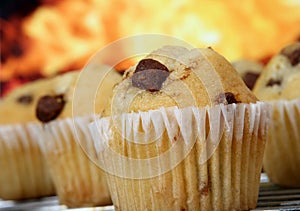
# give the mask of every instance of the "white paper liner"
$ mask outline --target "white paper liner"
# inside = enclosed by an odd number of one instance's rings
[[[284,186],[296,187],[300,187],[300,141],[300,99],[290,100],[292,101],[281,100],[269,102],[272,106],[271,122],[270,123],[269,134],[263,163],[264,169],[268,175],[271,181],[277,184]]]
[[[25,123],[27,124],[3,125],[0,126],[0,193],[0,198],[9,200],[13,200],[39,197],[53,195],[56,193],[49,173],[43,153],[39,147],[37,138],[30,128],[36,128],[41,126],[37,123]]]
[[[89,147],[87,143],[92,143],[91,136],[87,127],[92,119],[91,115],[86,117],[68,118],[54,121],[44,125],[44,127],[40,129],[39,133],[42,141],[40,143],[48,161],[51,174],[56,188],[60,203],[70,207],[87,207],[99,205],[107,205],[112,204],[105,176],[102,170],[89,159],[80,145],[82,143],[85,147]],[[93,151],[92,148],[85,148],[85,150]],[[79,144],[76,140],[81,140],[81,143]]]
[[[180,109],[176,107],[164,108],[147,112],[131,113],[115,117],[101,118],[90,124],[90,129],[94,140],[94,144],[97,154],[103,158],[98,160],[98,163],[103,169],[111,174],[127,178],[150,178],[166,172],[172,169],[185,158],[197,140],[204,144],[207,144],[208,151],[199,157],[200,162],[203,163],[207,161],[217,147],[220,140],[224,132],[229,136],[234,136],[238,139],[242,138],[245,131],[243,130],[244,124],[244,118],[246,110],[249,112],[250,129],[246,132],[257,134],[257,129],[260,124],[264,124],[267,118],[266,105],[260,102],[256,104],[240,104],[222,105],[209,108],[201,108],[191,107]],[[170,141],[172,145],[171,150],[166,153],[160,154],[156,157],[147,159],[134,159],[123,156],[109,148],[109,142],[113,140],[113,132],[114,128],[119,133],[123,140],[129,142],[137,144],[149,144],[155,142],[157,146],[160,146],[163,140],[162,133],[167,130],[169,140],[173,140],[180,132],[180,140]],[[184,155],[177,159],[172,160],[170,164],[164,167],[160,166],[161,160],[168,160],[169,153],[175,152],[184,149]],[[150,172],[142,169],[135,173],[134,169],[140,165],[144,168],[152,168]],[[127,170],[131,165],[134,172],[123,172],[124,165]],[[206,132],[206,122],[209,121],[210,133]],[[115,166],[105,163],[106,158],[109,158],[109,163],[114,163]],[[233,132],[232,123],[234,121],[236,130]],[[138,131],[138,128],[143,128],[143,132]],[[237,118],[233,121],[234,114]]]
[[[250,209],[256,206],[263,155],[270,109],[268,104],[259,102],[255,104],[241,104],[221,105],[209,108],[200,108],[192,107],[183,109],[173,108],[161,109],[151,112],[162,117],[148,117],[150,112],[141,112],[137,114],[127,114],[120,118],[110,117],[102,118],[95,121],[90,126],[98,159],[98,165],[106,171],[110,190],[114,206],[121,210],[215,210]],[[162,135],[156,134],[154,143],[151,138],[144,140],[135,140],[135,137],[142,137],[132,135],[135,131],[129,131],[123,124],[133,125],[137,123],[143,124],[144,120],[136,121],[133,117],[152,121],[149,125],[161,125],[166,132]],[[162,153],[158,150],[153,152],[153,144],[157,148],[168,142],[171,150]],[[163,122],[153,122],[160,118]],[[150,127],[145,133],[152,132]],[[145,149],[145,145],[149,145],[149,150]],[[174,134],[178,138],[174,142]],[[209,124],[210,134],[207,130]],[[143,137],[149,137],[146,133]],[[121,121],[116,123],[116,119]],[[132,127],[133,130],[138,127]]]

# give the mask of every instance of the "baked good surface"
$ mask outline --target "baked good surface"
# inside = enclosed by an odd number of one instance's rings
[[[57,119],[61,119],[73,116],[72,104],[72,100],[78,78],[80,77],[80,71],[74,71],[66,73],[54,77],[37,80],[17,88],[3,98],[0,104],[0,124],[10,124],[32,122],[41,122],[45,123]],[[105,100],[111,92],[110,91],[115,84],[121,80],[121,76],[120,74],[112,70],[101,88],[102,92],[95,96],[95,105],[98,106],[94,109],[100,113],[106,103]],[[91,73],[90,79],[86,81],[86,85],[82,87],[80,94],[89,95],[89,87],[94,78],[92,76],[97,73],[97,69],[95,66]],[[78,109],[77,116],[85,115],[92,112],[86,104],[82,103]]]
[[[11,124],[31,122],[37,122],[38,120],[36,117],[36,106],[38,101],[40,97],[45,96],[55,96],[58,98],[66,93],[70,93],[69,89],[70,90],[75,83],[76,79],[79,74],[78,71],[71,72],[51,78],[40,79],[24,85],[17,88],[3,98],[0,104],[0,114],[2,118],[0,120],[0,124]],[[68,115],[66,111],[62,111],[62,113],[59,113],[62,117]],[[68,94],[63,97],[68,101],[72,95]]]
[[[253,91],[259,99],[268,101],[273,100],[277,100],[281,99],[290,100],[297,98],[300,98],[299,86],[300,82],[300,41],[289,45],[285,47],[277,54],[273,57],[271,59],[264,69],[256,83]]]
[[[162,107],[167,107],[176,106],[181,107],[195,106],[199,107],[210,106],[222,103],[236,103],[240,102],[247,103],[256,102],[257,99],[245,85],[239,75],[228,61],[223,57],[210,48],[189,50],[185,48],[177,46],[167,46],[152,52],[136,65],[128,69],[123,76],[125,80],[116,86],[113,97],[113,105],[109,105],[105,111],[105,115],[110,115],[112,106],[115,113],[145,111]]]
[[[259,76],[263,68],[263,65],[260,63],[253,60],[249,60],[243,59],[244,60],[239,60],[232,63],[232,64],[234,67],[238,72],[247,86],[248,88],[252,90],[255,84],[255,83]]]

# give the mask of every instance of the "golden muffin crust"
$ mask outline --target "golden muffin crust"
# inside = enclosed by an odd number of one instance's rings
[[[15,89],[13,91],[3,98],[0,104],[0,114],[1,118],[0,120],[0,124],[4,124],[23,123],[33,121],[38,121],[35,114],[36,105],[40,97],[46,95],[54,96],[58,96],[62,94],[67,93],[67,91],[71,86],[71,84],[74,84],[78,75],[78,71],[72,72],[57,76],[56,77],[40,79],[26,84]],[[66,95],[66,101],[72,96]]]
[[[299,93],[300,85],[300,41],[289,45],[283,48],[279,53],[275,55],[265,67],[256,83],[253,91],[259,99],[264,100],[275,100],[282,99],[291,100],[296,98],[300,98],[300,91]]]
[[[32,122],[38,121],[45,122],[51,121],[58,118],[63,118],[72,117],[72,101],[75,87],[76,87],[78,79],[80,75],[80,71],[74,71],[66,73],[50,78],[40,79],[17,88],[3,98],[0,104],[0,124],[10,124]],[[104,104],[104,98],[108,98],[114,85],[121,80],[121,75],[115,71],[111,71],[104,83],[102,87],[102,92],[98,94],[95,100],[97,106],[96,110],[100,113],[107,102]],[[77,110],[79,115],[84,115],[88,113],[88,107],[83,102]],[[80,94],[89,94],[90,85],[93,81],[92,76],[91,79],[86,81],[86,86],[80,92]],[[91,76],[97,73],[97,69],[95,66],[95,71],[92,71]],[[44,102],[43,104],[43,108],[40,108],[42,97]]]
[[[136,65],[128,69],[124,74],[123,81],[115,87],[112,100],[105,110],[104,116],[118,113],[144,111],[166,107],[177,106],[180,108],[191,106],[195,106],[202,107],[215,105],[221,103],[253,103],[257,101],[256,97],[252,93],[246,86],[237,72],[233,67],[226,59],[211,48],[197,48],[189,50],[183,47],[175,46],[165,46],[148,55]]]

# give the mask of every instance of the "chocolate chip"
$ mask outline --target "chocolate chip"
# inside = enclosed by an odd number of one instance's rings
[[[23,95],[19,97],[18,96],[17,101],[18,103],[26,105],[30,104],[33,100],[33,96],[31,95]]]
[[[163,70],[169,72],[168,68],[164,65],[157,61],[152,59],[144,59],[140,61],[137,66],[135,72],[143,71],[149,69],[154,69]]]
[[[152,92],[157,91],[161,89],[163,83],[169,75],[169,71],[167,67],[159,62],[155,60],[151,59],[142,59],[138,64],[132,78],[132,85],[141,89],[147,90]]]
[[[233,93],[229,92],[224,93],[226,94],[223,93],[218,96],[217,101],[218,103],[231,104],[235,103],[239,103],[242,101],[237,101]]]
[[[244,81],[248,88],[252,90],[254,86],[257,79],[258,79],[259,75],[260,74],[252,72],[248,71],[250,72],[246,72],[243,77],[243,81]]]
[[[39,120],[45,123],[55,119],[61,112],[64,106],[65,102],[62,95],[55,96],[51,96],[48,95],[41,97],[38,101],[36,109],[36,115]]]
[[[169,75],[169,72],[163,71],[165,70],[153,69],[149,69],[134,73],[132,79],[132,85],[135,87],[142,89],[147,90],[151,92],[158,91],[161,89],[163,83]]]
[[[281,80],[270,79],[267,84],[266,86],[272,86],[277,85],[281,85]]]
[[[238,102],[235,98],[234,94],[230,92],[226,92],[225,95],[226,99],[228,103],[228,104],[239,103],[241,102],[239,100]]]
[[[294,66],[300,63],[300,49],[296,49],[290,52],[284,49],[281,52],[281,54],[285,55],[289,60],[292,66]]]

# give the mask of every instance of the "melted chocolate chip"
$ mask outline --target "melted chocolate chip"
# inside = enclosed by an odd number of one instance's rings
[[[33,96],[31,95],[23,95],[19,97],[18,96],[17,101],[18,103],[26,105],[30,104],[33,100]]]
[[[142,59],[138,64],[134,73],[132,77],[132,85],[141,89],[147,90],[152,92],[157,91],[161,89],[163,83],[169,75],[169,71],[167,67],[159,62],[155,60],[151,59]]]
[[[258,73],[251,72],[249,71],[248,73],[247,71],[243,77],[243,80],[247,86],[248,88],[252,90],[254,86],[257,79],[258,79],[259,75]]]
[[[281,83],[281,80],[270,79],[267,84],[266,86],[270,86],[279,85],[280,87]]]
[[[157,61],[152,59],[144,59],[140,61],[137,66],[135,72],[143,71],[149,69],[154,69],[163,70],[169,72],[168,68],[164,65]]]
[[[148,69],[146,70],[134,73],[133,77],[132,78],[132,85],[138,88],[150,91],[150,92],[159,91],[161,88],[163,83],[169,75],[169,72],[163,71],[165,70],[153,69]]]
[[[231,104],[236,103],[240,103],[240,101],[237,101],[233,93],[229,92],[224,93],[226,94],[223,93],[219,95],[217,101],[218,103]]]
[[[51,96],[47,95],[42,97],[38,100],[38,101],[36,109],[36,115],[37,117],[40,121],[45,123],[55,119],[61,112],[64,106],[65,102],[62,95],[56,96]]]
[[[235,98],[234,94],[230,92],[227,92],[225,93],[226,101],[229,103],[227,104],[240,103],[240,101],[237,101]]]
[[[300,63],[300,49],[295,49],[295,50],[291,52],[287,52],[286,50],[282,50],[281,53],[282,54],[286,56],[289,60],[292,66],[294,66]]]

